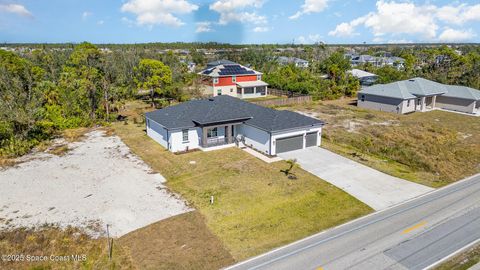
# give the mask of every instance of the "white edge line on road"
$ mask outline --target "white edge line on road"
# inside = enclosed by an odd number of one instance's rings
[[[458,254],[472,247],[478,243],[480,243],[480,238],[463,247],[441,259],[424,268],[424,270],[432,269],[434,267],[444,262]]]
[[[335,227],[329,228],[320,232],[307,237],[303,238],[291,243],[277,248],[262,254],[258,255],[247,260],[242,261],[236,264],[235,264],[222,269],[226,270],[232,269],[234,268],[250,262],[259,258],[269,255],[278,251],[284,249],[302,242],[329,232],[333,230],[338,229],[351,224],[381,213],[389,210],[393,208],[401,205],[406,204],[414,200],[419,199],[426,196],[460,184],[468,181],[479,176],[480,176],[480,173],[466,178],[451,184],[425,193],[416,197],[411,198],[403,202],[393,205],[381,210],[372,212],[372,213],[339,225]]]

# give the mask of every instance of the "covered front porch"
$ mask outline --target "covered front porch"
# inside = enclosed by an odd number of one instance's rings
[[[235,141],[236,132],[237,126],[241,123],[229,123],[225,124],[206,126],[201,126],[201,132],[199,140],[199,146],[204,149],[221,146],[228,145],[234,145]]]
[[[242,98],[251,98],[264,96],[268,95],[268,84],[262,81],[249,81],[247,82],[237,82],[237,97]]]

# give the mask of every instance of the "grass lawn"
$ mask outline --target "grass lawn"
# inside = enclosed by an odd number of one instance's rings
[[[433,187],[440,187],[480,172],[480,118],[471,116],[442,111],[433,111],[425,113],[415,113],[407,115],[399,115],[378,111],[361,109],[349,104],[349,100],[338,100],[326,102],[319,102],[307,105],[300,105],[282,108],[291,110],[304,112],[328,122],[323,131],[323,147],[392,175]]]
[[[264,252],[366,214],[372,211],[369,207],[337,188],[298,168],[294,170],[298,180],[289,180],[281,171],[289,166],[285,161],[267,164],[239,149],[233,148],[209,152],[200,151],[179,155],[172,154],[145,135],[143,124],[136,125],[131,122],[129,124],[117,123],[112,126],[114,130],[131,149],[155,170],[168,179],[167,186],[184,197],[202,214],[208,227],[224,244],[236,260],[241,260]],[[126,110],[139,112],[141,103],[132,103]],[[215,201],[211,206],[209,201],[213,194]]]

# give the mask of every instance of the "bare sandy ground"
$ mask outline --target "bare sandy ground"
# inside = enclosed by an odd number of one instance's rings
[[[165,180],[160,174],[152,173],[151,169],[141,160],[130,152],[129,148],[116,136],[105,137],[104,131],[96,130],[87,134],[85,140],[69,144],[70,151],[65,156],[58,156],[45,153],[35,153],[24,157],[25,162],[0,172],[0,229],[16,227],[35,227],[47,223],[56,224],[62,227],[70,225],[84,228],[93,234],[104,234],[106,226],[109,223],[111,235],[119,236],[157,221],[192,210],[188,207],[182,199],[168,191],[163,184]]]

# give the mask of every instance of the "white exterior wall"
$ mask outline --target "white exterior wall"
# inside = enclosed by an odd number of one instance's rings
[[[167,136],[167,129],[166,129],[157,123],[152,120],[148,118],[147,119],[147,135],[165,148],[168,149]]]
[[[400,112],[402,114],[413,112],[415,111],[415,99],[410,99],[410,103],[409,105],[408,100],[405,100],[401,103]]]
[[[402,109],[407,104],[403,104],[404,100],[391,98],[358,93],[358,99],[357,106],[361,108],[371,109],[388,112],[398,113],[402,113]],[[415,110],[415,106],[411,103],[411,107]],[[361,96],[364,95],[365,99],[363,102]]]
[[[475,105],[475,101],[450,97],[440,96],[438,96],[436,100],[436,107],[448,110],[450,110],[468,113],[474,113]]]
[[[202,131],[198,128],[190,128],[188,134],[188,140],[187,142],[183,142],[182,130],[177,130],[173,131],[169,134],[170,144],[170,148],[169,150],[173,152],[179,152],[188,150],[191,150],[199,148],[199,137]]]
[[[270,148],[270,134],[267,132],[257,128],[244,124],[238,125],[236,129],[236,133],[245,137],[245,144],[259,151],[264,153],[269,154]]]
[[[272,155],[276,155],[276,140],[281,138],[290,137],[298,135],[303,135],[303,148],[305,148],[306,144],[306,134],[309,133],[316,132],[318,133],[317,140],[317,146],[321,146],[321,134],[322,130],[321,126],[316,128],[304,129],[300,130],[283,132],[277,133],[272,134],[272,140],[271,145],[272,153],[269,154]]]

